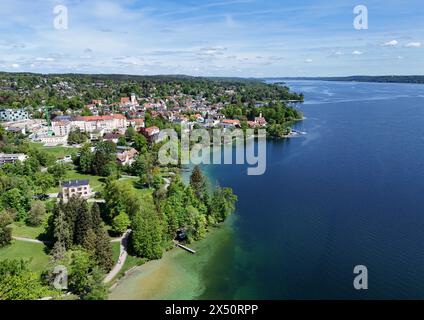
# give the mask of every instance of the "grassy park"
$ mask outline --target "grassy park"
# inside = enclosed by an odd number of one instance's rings
[[[12,244],[9,245],[0,249],[0,260],[11,259],[19,259],[30,260],[30,266],[33,271],[38,272],[42,272],[45,268],[49,261],[49,257],[45,251],[46,247],[40,243],[35,243],[24,241],[13,240]]]

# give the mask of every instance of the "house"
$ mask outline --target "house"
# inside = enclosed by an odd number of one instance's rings
[[[19,162],[23,162],[28,158],[27,155],[20,153],[14,154],[10,154],[0,153],[0,165],[2,165],[8,163],[13,163],[13,164],[19,161]]]
[[[7,127],[5,128],[7,132],[9,132],[13,134],[24,134],[25,136],[26,132],[26,128],[24,127]]]
[[[254,123],[255,121],[256,125],[263,127],[267,125],[267,121],[266,120],[262,115],[262,114],[261,112],[259,117],[255,117]]]
[[[122,135],[117,133],[108,133],[104,135],[103,140],[104,141],[110,141],[116,144],[118,143],[120,137],[122,137]]]
[[[137,130],[138,130],[145,127],[145,125],[144,118],[138,118],[134,119],[128,120],[130,126]]]
[[[205,127],[207,128],[211,128],[215,127],[219,124],[219,120],[214,119],[210,118],[205,120]]]
[[[25,120],[29,120],[29,114],[26,110],[22,109],[1,109],[0,112],[0,121],[7,122],[12,122]]]
[[[226,120],[222,120],[220,124],[221,124],[222,127],[227,128],[231,128],[240,127],[240,122],[239,120],[225,119]]]
[[[122,165],[130,165],[134,163],[135,159],[138,154],[138,152],[136,149],[132,148],[128,148],[121,150],[120,151],[118,147],[118,152],[116,156],[117,157],[117,161]]]
[[[196,122],[200,123],[204,123],[205,121],[204,116],[203,118],[201,114],[195,114],[194,117],[196,120]]]
[[[149,142],[157,142],[157,141],[159,137],[160,130],[159,128],[155,126],[153,126],[146,128],[142,128],[140,131],[146,138]]]
[[[66,202],[71,198],[74,196],[83,198],[84,199],[89,199],[93,194],[89,184],[89,180],[71,180],[69,181],[65,181],[62,186],[62,191],[60,195],[64,202]]]

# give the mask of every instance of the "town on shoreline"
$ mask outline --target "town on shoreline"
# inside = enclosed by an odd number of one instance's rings
[[[159,150],[167,141],[161,138],[161,130],[172,129],[180,135],[182,129],[190,131],[198,129],[230,131],[237,130],[266,130],[268,137],[283,138],[298,134],[289,127],[294,122],[302,119],[303,115],[290,101],[303,101],[303,95],[290,92],[289,88],[282,84],[267,84],[260,81],[236,79],[214,79],[170,76],[146,77],[82,75],[45,75],[0,73],[1,106],[0,115],[0,299],[107,299],[108,289],[128,270],[149,260],[160,258],[164,252],[177,245],[189,251],[189,242],[204,238],[210,228],[221,223],[234,211],[237,199],[230,188],[210,185],[199,166],[194,167],[188,184],[182,183],[180,164],[164,165],[158,159]]]

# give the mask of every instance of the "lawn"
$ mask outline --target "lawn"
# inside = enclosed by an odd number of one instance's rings
[[[102,190],[102,185],[105,180],[105,177],[79,173],[77,170],[73,169],[68,171],[64,179],[65,181],[68,180],[89,180],[90,184],[90,186],[94,191],[98,192]],[[49,193],[55,193],[60,192],[59,187],[53,187],[55,188],[51,188],[46,192]]]
[[[69,147],[58,146],[52,147],[46,147],[41,144],[32,142],[31,145],[37,149],[41,149],[53,155],[54,156],[58,159],[60,159],[64,157],[64,156],[76,154],[79,150],[77,148]]]
[[[120,253],[120,242],[112,242],[113,259],[115,263],[118,261]]]
[[[153,204],[153,190],[151,189],[145,188],[141,189],[136,187],[137,185],[138,179],[134,178],[135,179],[129,178],[127,179],[123,179],[118,182],[121,184],[126,184],[132,187],[139,196],[145,201],[150,202],[150,204]]]
[[[42,225],[38,227],[31,227],[24,224],[26,223],[20,222],[15,222],[11,225],[12,229],[12,232],[13,236],[18,237],[36,239],[38,239],[39,235],[43,233],[45,231],[45,227],[46,226]]]
[[[30,266],[32,270],[36,272],[40,272],[44,270],[47,265],[49,261],[49,256],[45,252],[45,246],[42,244],[13,240],[11,245],[5,247],[0,249],[0,260],[11,259],[21,259],[30,260]]]

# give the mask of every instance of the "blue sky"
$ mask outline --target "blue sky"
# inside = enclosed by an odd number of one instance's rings
[[[0,70],[6,71],[106,73],[145,74],[184,74],[200,76],[232,76],[255,77],[284,76],[323,76],[405,74],[424,74],[424,6],[421,0],[314,0],[210,0],[202,1],[182,0],[178,1],[160,0],[1,0],[0,5]],[[353,27],[354,15],[353,8],[358,5],[364,5],[368,8],[369,20],[369,30],[357,30]],[[64,5],[68,10],[68,29],[56,30],[53,23],[55,16],[53,10],[56,5]]]

